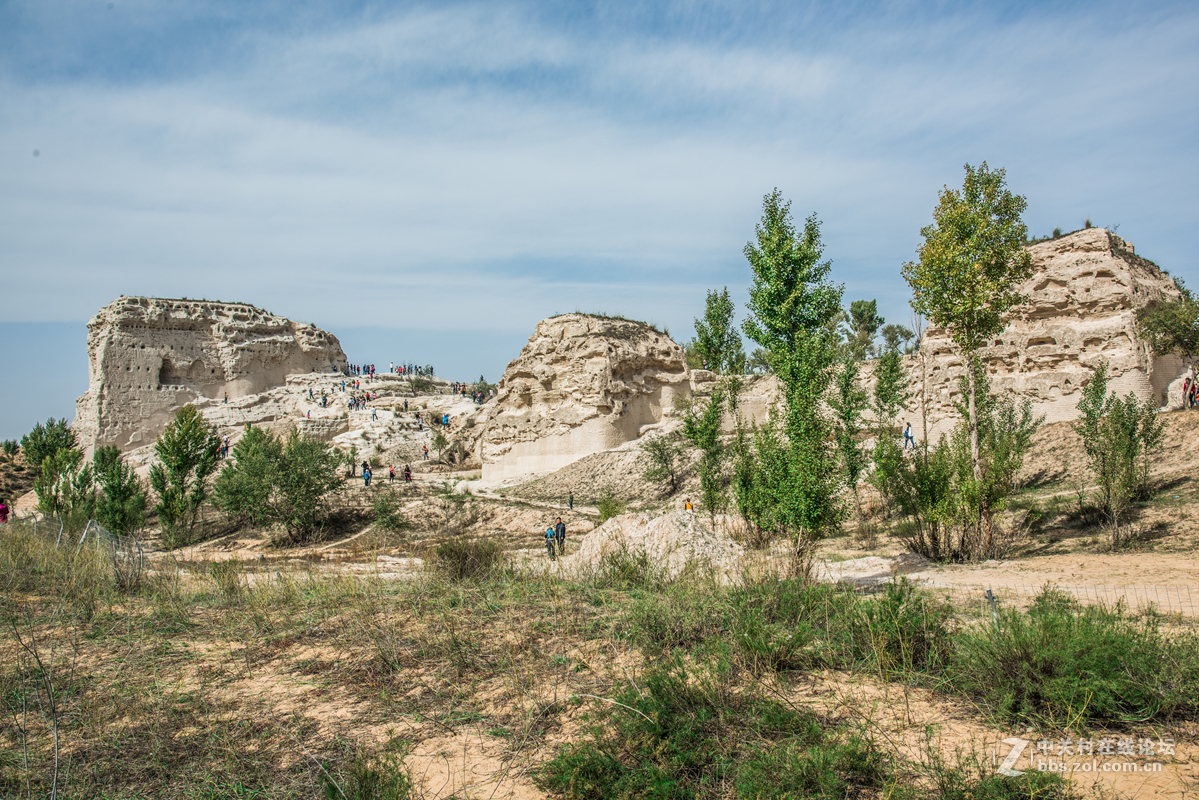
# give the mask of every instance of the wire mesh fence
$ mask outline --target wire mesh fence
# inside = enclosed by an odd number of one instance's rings
[[[1137,614],[1152,613],[1175,616],[1191,623],[1199,623],[1199,588],[1172,586],[1144,587],[1064,586],[1052,585],[1052,593],[1045,595],[1049,603],[1076,603],[1081,606],[1101,605],[1113,608],[1121,604],[1128,612]],[[1046,585],[1002,585],[968,586],[931,582],[921,582],[922,586],[935,595],[948,601],[964,615],[990,615],[992,611],[1008,608],[1026,609],[1033,603],[1034,599],[1046,592]]]

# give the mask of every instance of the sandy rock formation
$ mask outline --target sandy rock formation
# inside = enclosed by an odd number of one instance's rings
[[[482,464],[484,482],[492,483],[519,475],[558,469],[584,456],[622,445],[669,418],[677,399],[690,395],[689,372],[682,348],[664,334],[643,323],[581,314],[569,314],[541,321],[519,357],[509,364],[499,384],[496,398],[479,413],[476,422],[481,428],[475,451]]]
[[[1186,365],[1178,356],[1154,357],[1136,333],[1135,309],[1179,296],[1175,282],[1156,265],[1135,255],[1133,246],[1102,228],[1092,228],[1029,246],[1035,273],[1020,289],[1031,301],[1009,313],[1007,328],[980,352],[995,391],[1032,403],[1034,412],[1051,422],[1076,419],[1079,392],[1099,363],[1106,361],[1110,368],[1109,389],[1124,395],[1129,392],[1165,405],[1170,384],[1180,379]],[[916,436],[920,436],[922,375],[926,375],[930,441],[951,430],[957,416],[953,403],[959,399],[959,380],[964,374],[964,364],[944,329],[929,326],[920,342],[925,363],[918,354],[903,359],[909,378],[908,411],[902,412],[900,422],[910,421]],[[872,388],[872,361],[862,373]]]
[[[347,363],[337,338],[313,325],[294,322],[246,304],[133,297],[122,297],[99,311],[88,324],[89,391],[78,399],[75,429],[81,443],[90,449],[98,445],[114,444],[123,449],[133,449],[153,441],[171,419],[176,408],[205,398],[222,403],[226,393],[231,402],[283,386],[289,373],[329,373]]]
[[[608,555],[630,555],[647,554],[651,568],[663,571],[666,578],[676,578],[689,568],[712,568],[724,572],[735,569],[745,550],[727,534],[715,531],[696,513],[687,511],[674,511],[658,517],[645,513],[624,514],[610,519],[584,537],[577,552],[560,560],[562,572],[584,576],[601,568]]]

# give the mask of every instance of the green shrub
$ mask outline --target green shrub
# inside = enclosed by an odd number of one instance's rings
[[[412,793],[412,781],[399,753],[389,753],[370,758],[360,753],[349,761],[341,772],[340,781],[335,781],[327,771],[321,774],[321,786],[326,800],[408,800]]]
[[[960,769],[943,769],[934,774],[935,797],[947,800],[1068,800],[1074,796],[1069,783],[1059,774],[1030,770],[1017,777],[1010,777],[979,770],[978,776],[973,776]]]
[[[626,509],[626,504],[622,501],[615,498],[610,492],[606,492],[595,504],[599,514],[598,524],[602,524],[608,520],[624,513]]]
[[[882,596],[860,602],[851,623],[855,655],[859,663],[865,662],[877,671],[905,673],[939,671],[951,651],[950,622],[953,610],[947,604],[934,602],[905,580],[887,584]]]
[[[438,545],[435,549],[434,562],[436,569],[447,578],[457,581],[486,579],[496,573],[503,564],[503,554],[501,545],[493,539],[476,539],[456,538]]]
[[[1081,722],[1106,724],[1166,720],[1195,713],[1199,705],[1199,649],[1194,635],[1164,638],[1153,619],[1134,620],[1121,609],[1092,606],[1074,609],[1050,590],[1042,593],[1027,614],[1014,609],[1000,613],[998,631],[989,626],[964,631],[955,638],[956,648],[946,674],[953,689],[978,700],[1002,718],[1062,728]]]
[[[201,507],[208,497],[208,478],[215,469],[221,442],[214,429],[193,405],[188,404],[176,412],[175,418],[160,436],[153,447],[160,461],[151,467],[150,482],[159,499],[154,509],[162,525],[164,542],[168,547],[173,548],[190,544],[194,539],[195,524]]]
[[[660,590],[666,582],[665,575],[660,565],[654,562],[645,550],[631,551],[622,547],[604,554],[591,577],[591,584],[598,588],[623,590],[642,589]]]
[[[96,497],[95,515],[98,522],[113,533],[129,535],[137,532],[144,526],[147,506],[147,492],[131,466],[123,460],[119,451],[114,445],[96,448],[93,458],[93,469],[98,490]]]
[[[409,527],[409,523],[404,516],[399,498],[395,490],[388,488],[378,493],[372,503],[372,510],[376,526],[393,533],[401,532]]]
[[[543,789],[560,793],[570,800],[586,798],[725,798],[733,788],[737,797],[845,798],[882,786],[885,766],[882,756],[867,743],[824,725],[816,716],[748,691],[734,691],[717,676],[690,673],[677,661],[648,673],[641,689],[630,688],[596,710],[599,723],[586,741],[564,747],[536,776]]]
[[[294,432],[285,440],[261,429],[252,429],[234,446],[232,463],[227,464],[216,480],[214,489],[217,504],[228,513],[240,516],[256,524],[272,524],[281,527],[285,533],[283,543],[292,544],[310,540],[325,520],[327,497],[345,485],[340,472],[343,456],[330,445]]]
[[[30,466],[36,474],[40,474],[43,461],[61,450],[68,450],[76,447],[76,438],[65,418],[56,421],[51,417],[44,426],[40,423],[35,424],[31,432],[20,439],[26,464]]]

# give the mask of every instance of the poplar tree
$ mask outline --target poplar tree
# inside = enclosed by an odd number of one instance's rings
[[[695,320],[695,337],[691,347],[699,356],[704,368],[721,374],[740,373],[744,370],[745,358],[739,333],[733,322],[735,308],[726,286],[721,292],[708,290],[704,318]]]
[[[918,248],[919,260],[903,264],[902,271],[914,294],[913,309],[945,329],[966,363],[971,460],[975,481],[981,481],[977,396],[974,365],[978,350],[1005,328],[1004,313],[1026,300],[1015,288],[1032,275],[1031,257],[1025,248],[1027,229],[1020,217],[1028,205],[1025,197],[1012,194],[1006,187],[1004,169],[990,170],[985,161],[977,168],[965,164],[966,176],[962,190],[943,188],[934,215],[934,223],[920,230],[925,242]]]
[[[792,532],[797,561],[803,558],[810,543],[838,527],[846,510],[839,496],[842,482],[835,449],[834,425],[822,401],[833,380],[838,356],[837,334],[831,322],[839,315],[843,289],[829,280],[832,262],[822,259],[824,248],[816,215],[808,216],[801,231],[796,229],[788,203],[777,189],[764,197],[762,217],[753,240],[743,250],[754,274],[743,332],[767,352],[769,362],[779,381],[783,399],[780,448],[761,458],[772,514],[779,526]]]

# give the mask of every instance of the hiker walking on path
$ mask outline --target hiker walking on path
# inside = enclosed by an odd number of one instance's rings
[[[910,444],[912,449],[915,449],[915,443],[913,435],[912,435],[910,422],[905,424],[903,449],[907,450]]]
[[[2,500],[0,500],[0,524],[5,524],[8,522],[9,514],[9,508],[6,503]]]
[[[404,475],[405,482],[412,482],[412,473],[410,465],[405,464]]]
[[[573,493],[571,492],[568,496],[568,506],[569,510],[573,510]]]
[[[363,468],[364,487],[369,487],[372,474],[369,466]]]
[[[560,516],[558,517],[553,527],[554,536],[559,556],[564,554],[566,532],[566,528]]]
[[[396,473],[395,472],[395,466],[390,464],[389,469],[389,483],[394,482]]]
[[[688,497],[685,501],[685,505],[684,510],[687,511],[693,511],[693,506]]]
[[[546,535],[546,548],[551,561],[556,561],[556,541],[555,543],[556,536],[554,527],[550,526],[547,530]]]

